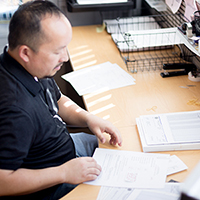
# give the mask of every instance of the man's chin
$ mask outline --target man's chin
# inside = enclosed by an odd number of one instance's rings
[[[55,76],[57,72],[61,69],[62,65],[55,67],[53,71],[52,70],[52,74],[48,75],[47,75],[43,78],[51,78]]]
[[[57,71],[55,72],[50,75],[47,75],[43,78],[52,78],[56,75]]]

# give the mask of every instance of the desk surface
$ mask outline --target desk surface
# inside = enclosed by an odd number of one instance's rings
[[[121,148],[108,145],[108,141],[105,145],[100,144],[100,148],[107,148],[137,151],[142,151],[142,150],[136,124],[135,118],[141,115],[187,111],[199,110],[200,106],[192,105],[187,105],[188,101],[195,98],[200,99],[200,82],[196,83],[191,81],[185,76],[162,78],[160,75],[160,71],[146,71],[135,73],[137,74],[130,73],[136,80],[136,85],[129,86],[104,92],[99,94],[88,94],[83,97],[88,110],[98,116],[112,122],[121,132],[123,140],[123,144]],[[83,27],[73,27],[73,38],[69,46],[69,50],[74,70],[76,70],[109,61],[112,63],[116,63],[126,71],[126,66],[122,60],[119,53],[110,36],[106,31],[98,32],[101,28],[97,26],[85,26]],[[161,152],[166,154],[176,155],[188,166],[188,170],[168,176],[166,181],[173,179],[182,183],[196,165],[200,159],[200,150],[192,150],[190,151],[181,151]],[[92,200],[97,198],[100,187],[81,184],[61,200],[72,200],[88,199]],[[150,109],[155,106],[156,110]],[[192,87],[188,87],[188,85],[195,85]]]

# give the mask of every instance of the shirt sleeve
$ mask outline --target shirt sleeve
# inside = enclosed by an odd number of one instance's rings
[[[55,95],[57,99],[57,102],[61,97],[61,93],[60,89],[56,83],[54,79],[52,79],[52,83],[55,93]]]

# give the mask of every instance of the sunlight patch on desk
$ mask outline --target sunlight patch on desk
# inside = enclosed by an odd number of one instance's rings
[[[93,50],[91,49],[87,50],[85,50],[78,53],[70,54],[70,57],[73,58],[86,54],[91,52]]]
[[[74,60],[73,59],[73,64],[77,64],[76,63],[84,61],[92,58],[92,60],[95,56],[93,53],[92,55],[86,56],[82,58]]]
[[[112,104],[108,104],[108,105],[96,110],[92,111],[91,113],[95,115],[107,110],[111,108],[115,107],[115,105],[111,103]]]
[[[108,120],[110,117],[110,115],[107,115],[101,118],[105,119],[103,120]]]
[[[110,94],[111,95],[107,95],[103,97],[91,102],[87,104],[88,109],[89,108],[99,103],[107,100],[111,98],[112,95]]]
[[[81,45],[83,46],[79,46],[75,48],[73,48],[71,49],[70,47],[70,51],[76,51],[81,49],[88,48],[88,45]]]
[[[76,70],[77,70],[87,67],[91,66],[97,63],[97,60],[96,60],[89,62],[75,67],[73,68]]]
[[[84,95],[84,97],[86,100],[100,94],[109,90],[109,88],[102,88],[102,89],[95,92]]]

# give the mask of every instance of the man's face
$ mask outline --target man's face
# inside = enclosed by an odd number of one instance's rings
[[[52,17],[47,17],[42,20],[41,22],[42,30],[44,31],[46,39],[45,40],[39,47],[38,51],[37,52],[31,51],[29,66],[28,68],[30,73],[38,78],[42,78],[52,76],[54,76],[56,73],[61,67],[64,61],[65,62],[69,60],[68,54],[67,47],[72,37],[72,31],[71,26],[68,20],[63,16],[59,17],[55,16],[50,16]]]

